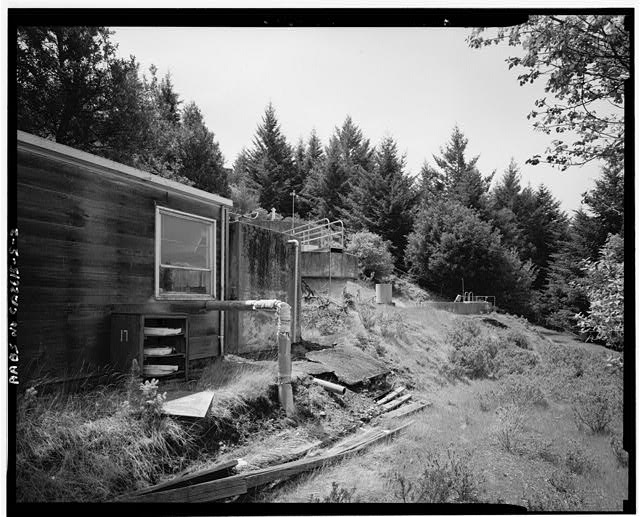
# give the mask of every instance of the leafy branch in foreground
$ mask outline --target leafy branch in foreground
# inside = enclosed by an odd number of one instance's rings
[[[598,159],[620,162],[624,151],[624,83],[630,76],[630,37],[625,27],[625,17],[618,15],[574,15],[570,16],[531,16],[527,23],[516,26],[496,29],[492,36],[486,35],[486,28],[475,28],[467,40],[470,46],[477,48],[505,42],[510,46],[521,47],[523,55],[509,57],[507,61],[509,68],[522,67],[526,70],[518,76],[520,85],[546,79],[545,90],[549,95],[536,100],[534,109],[528,115],[528,119],[536,119],[533,127],[547,134],[573,133],[578,138],[570,143],[562,139],[554,139],[547,151],[546,161],[565,169],[573,165],[580,165]],[[535,155],[527,161],[535,165],[541,161],[541,155]]]

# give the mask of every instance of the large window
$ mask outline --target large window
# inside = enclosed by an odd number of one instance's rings
[[[215,298],[216,221],[164,208],[156,207],[156,297],[161,298],[188,299]]]

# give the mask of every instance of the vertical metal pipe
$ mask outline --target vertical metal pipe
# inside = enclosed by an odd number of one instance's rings
[[[300,245],[298,239],[292,239],[287,242],[294,245],[295,249],[294,272],[294,292],[292,309],[291,328],[291,341],[296,342],[302,337],[298,335],[299,321],[299,300],[298,296],[300,287],[299,283],[300,275],[299,265]]]
[[[221,285],[220,300],[225,301],[226,281],[228,273],[226,268],[227,264],[228,252],[228,212],[226,208],[222,208],[221,235]],[[220,351],[220,356],[224,356],[225,352],[225,311],[221,310],[219,313],[219,329]]]

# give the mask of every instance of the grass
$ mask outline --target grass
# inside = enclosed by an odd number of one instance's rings
[[[137,397],[115,386],[106,386],[86,394],[40,396],[32,390],[19,397],[16,424],[16,501],[107,501],[117,495],[157,482],[162,475],[179,470],[183,465],[183,451],[190,449],[192,437],[178,424],[170,418],[157,419],[140,404],[147,401],[129,402]]]
[[[307,341],[340,339],[378,358],[390,368],[389,385],[406,385],[416,399],[432,401],[432,406],[410,417],[415,423],[392,440],[376,444],[362,453],[252,495],[259,502],[297,502],[502,501],[541,511],[617,511],[627,494],[628,456],[622,448],[621,371],[607,367],[606,354],[598,347],[577,345],[569,340],[561,345],[549,342],[540,330],[508,315],[493,314],[490,322],[422,307],[377,306],[363,300],[371,300],[373,291],[360,284],[361,297],[352,292],[352,304],[314,302],[306,306],[303,333]],[[361,424],[371,400],[352,391],[339,398],[306,380],[293,386],[298,416],[293,420],[284,418],[277,402],[275,363],[266,361],[247,362],[231,356],[206,368],[194,387],[216,392],[207,419],[194,425],[183,425],[154,413],[161,393],[150,388],[144,397],[135,382],[127,386],[108,386],[77,395],[24,393],[19,402],[17,446],[19,500],[100,501],[168,478],[183,470],[197,470],[226,459],[242,458],[244,470],[295,457],[296,452]]]
[[[576,427],[572,407],[576,403],[574,394],[592,382],[621,392],[621,376],[607,368],[600,351],[594,348],[550,343],[537,328],[509,315],[492,315],[499,325],[482,322],[480,318],[465,318],[440,311],[408,308],[376,307],[377,315],[400,313],[406,330],[404,339],[383,339],[376,321],[368,331],[361,331],[354,343],[373,355],[373,338],[386,342],[385,360],[394,365],[396,373],[395,383],[411,384],[414,396],[428,398],[434,405],[411,418],[416,422],[390,442],[374,446],[362,455],[348,458],[336,465],[283,484],[276,489],[263,494],[263,502],[307,502],[310,492],[331,499],[332,487],[343,488],[359,500],[369,502],[391,502],[420,500],[421,487],[433,487],[422,498],[453,501],[459,498],[455,490],[444,490],[456,485],[456,475],[451,468],[444,468],[446,451],[450,448],[461,458],[467,470],[464,477],[474,486],[477,500],[515,504],[539,511],[619,511],[627,494],[628,477],[619,433],[622,417],[616,396],[611,398],[611,420],[604,434]],[[460,366],[458,373],[468,382],[425,383],[423,378],[437,379],[441,368],[450,374],[446,367]],[[429,450],[441,468],[423,460]],[[476,354],[454,354],[455,348]]]

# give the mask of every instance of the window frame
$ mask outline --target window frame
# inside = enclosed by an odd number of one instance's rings
[[[156,205],[155,216],[155,298],[159,300],[212,300],[216,299],[217,269],[217,247],[216,243],[217,233],[217,220],[193,214],[180,211],[162,206]],[[178,267],[161,264],[162,226],[162,216],[164,215],[179,218],[200,223],[207,223],[209,226],[209,256],[211,257],[210,268],[211,273],[210,278],[211,283],[210,288],[210,294],[205,294],[182,292],[178,292],[160,293],[160,267],[191,270],[192,268],[185,267]],[[195,270],[209,271],[205,268],[193,268]]]

